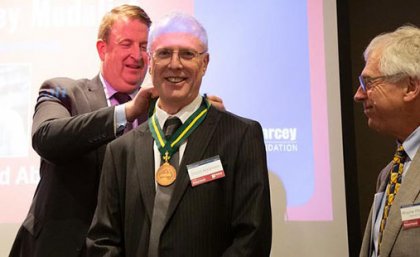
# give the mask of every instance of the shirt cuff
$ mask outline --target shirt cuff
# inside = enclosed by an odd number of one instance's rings
[[[114,112],[115,122],[115,132],[116,136],[121,136],[124,131],[127,121],[125,111],[125,104],[123,104],[115,106]]]

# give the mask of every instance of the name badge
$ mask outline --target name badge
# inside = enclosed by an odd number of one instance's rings
[[[420,227],[420,203],[416,203],[416,204],[404,206],[403,205],[400,209],[403,225],[403,228],[406,229],[417,227]]]
[[[201,184],[225,177],[225,175],[222,164],[218,155],[213,157],[191,164],[187,165],[187,168],[191,182],[192,186],[194,187]]]

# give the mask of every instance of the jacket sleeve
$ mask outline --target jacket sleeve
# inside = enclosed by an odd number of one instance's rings
[[[45,81],[41,87],[35,108],[32,127],[32,145],[35,151],[43,158],[53,163],[60,162],[72,161],[72,157],[78,157],[107,143],[115,138],[114,117],[114,107],[107,107],[97,110],[91,110],[88,100],[76,81],[63,78]]]
[[[232,227],[235,234],[232,245],[224,252],[223,257],[233,256],[266,257],[270,256],[272,234],[270,192],[269,191],[268,174],[265,148],[261,126],[256,122],[252,122],[245,133],[242,144],[239,151],[239,155],[236,161],[235,172],[235,188],[233,204]]]

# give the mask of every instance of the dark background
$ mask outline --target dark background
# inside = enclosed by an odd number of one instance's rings
[[[359,84],[357,78],[364,66],[363,51],[373,37],[381,33],[393,31],[400,26],[409,23],[420,27],[420,0],[379,0],[375,1],[365,0],[337,0],[337,14],[339,49],[341,102],[345,169],[346,199],[350,257],[358,256],[364,230],[375,192],[377,176],[382,168],[391,160],[395,147],[395,140],[389,136],[381,135],[369,129],[361,105],[353,102],[353,96]]]

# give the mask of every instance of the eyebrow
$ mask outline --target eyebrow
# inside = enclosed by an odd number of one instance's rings
[[[133,41],[133,40],[126,38],[124,38],[120,40],[117,40],[117,43],[128,42],[132,43]]]

